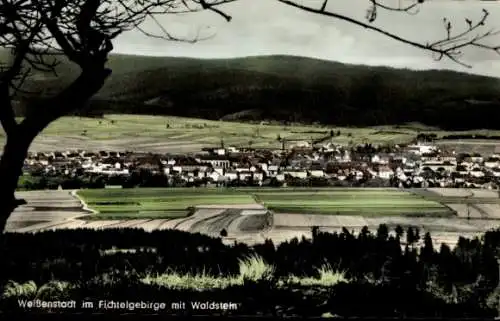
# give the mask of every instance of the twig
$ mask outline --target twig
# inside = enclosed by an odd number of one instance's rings
[[[496,45],[488,45],[481,42],[486,39],[498,35],[499,31],[491,30],[473,35],[474,32],[479,30],[485,26],[489,13],[487,10],[483,9],[483,15],[475,24],[469,18],[465,19],[467,28],[463,31],[453,35],[452,30],[452,25],[446,18],[444,19],[446,35],[444,39],[430,43],[421,43],[404,38],[381,28],[375,26],[338,13],[326,10],[326,0],[319,9],[306,6],[290,0],[276,0],[286,5],[294,7],[304,11],[313,13],[345,21],[364,28],[378,33],[398,41],[433,53],[435,60],[441,60],[444,56],[456,63],[468,68],[473,67],[463,62],[460,58],[462,57],[462,49],[466,47],[474,47],[494,52],[500,55],[500,46]],[[376,18],[376,11],[378,7],[386,10],[403,12],[414,14],[410,11],[417,8],[423,1],[417,1],[404,7],[398,8],[382,5],[379,0],[369,0],[372,6],[367,16],[369,23],[373,22]]]

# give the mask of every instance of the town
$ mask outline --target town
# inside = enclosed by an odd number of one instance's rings
[[[29,152],[18,187],[22,190],[52,189],[158,187],[235,187],[240,186],[299,187],[398,187],[402,188],[455,187],[498,189],[500,181],[500,154],[485,155],[457,153],[452,150],[440,149],[431,142],[417,141],[410,145],[378,146],[367,144],[346,147],[329,142],[316,144],[304,141],[278,150],[227,147],[222,140],[218,148],[205,148],[198,153],[179,155],[107,151],[72,151],[43,153]]]

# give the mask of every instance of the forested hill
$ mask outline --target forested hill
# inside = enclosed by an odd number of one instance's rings
[[[269,119],[306,122],[318,122],[342,125],[375,125],[417,122],[449,129],[486,128],[500,128],[500,79],[448,71],[420,71],[344,64],[328,61],[292,56],[265,56],[229,59],[200,59],[115,55],[110,58],[109,66],[113,69],[113,75],[91,105],[95,111],[107,113],[136,113],[178,115],[211,119],[244,120],[260,120]],[[30,88],[50,93],[49,87],[59,87],[63,82],[48,76],[35,75],[27,84]],[[78,69],[63,62],[59,67],[59,76],[66,78],[74,76]]]

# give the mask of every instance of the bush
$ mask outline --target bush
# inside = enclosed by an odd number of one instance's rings
[[[59,186],[62,185],[64,179],[60,177],[51,177],[47,178],[47,183],[46,188],[51,189],[58,189]]]
[[[121,185],[121,186],[125,185],[127,181],[127,177],[122,175],[112,175],[108,177],[107,182],[108,185]]]
[[[84,185],[82,179],[79,177],[73,177],[69,178],[66,178],[62,180],[61,185],[63,189],[79,189],[83,187]]]
[[[19,189],[30,190],[34,190],[43,189],[47,188],[47,179],[43,176],[38,176],[25,175],[21,176],[18,183],[18,187]]]
[[[108,179],[105,176],[101,175],[91,175],[93,176],[89,176],[83,177],[81,178],[82,184],[82,188],[86,188],[95,189],[104,188]]]

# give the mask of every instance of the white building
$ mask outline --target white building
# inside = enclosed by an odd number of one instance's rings
[[[324,175],[325,175],[323,170],[312,170],[308,173],[310,173],[310,176],[315,177],[324,177]]]
[[[471,176],[479,178],[480,177],[484,177],[485,175],[483,171],[479,168],[476,168],[472,169],[469,173]]]
[[[229,180],[237,180],[238,178],[238,172],[228,172],[224,174],[225,178]]]
[[[420,143],[419,141],[419,143],[411,145],[408,146],[407,149],[409,152],[419,155],[432,153],[436,151],[437,150],[436,146],[428,144]]]
[[[378,171],[377,176],[383,179],[390,179],[394,176],[394,172],[388,167],[387,167],[383,166],[385,167],[380,167]]]
[[[500,177],[500,168],[496,167],[497,168],[493,168],[491,171],[491,173],[492,173],[494,177]]]
[[[288,170],[283,172],[285,175],[289,175],[293,177],[300,178],[307,178],[307,173],[304,169],[304,171],[298,170]]]
[[[492,168],[500,167],[500,159],[499,157],[491,156],[493,157],[489,157],[484,163],[484,166],[491,169]]]
[[[220,148],[215,150],[215,154],[220,155],[224,155],[226,154],[226,150],[224,148]]]
[[[275,176],[278,181],[281,182],[285,181],[285,177],[284,174],[278,174]]]

